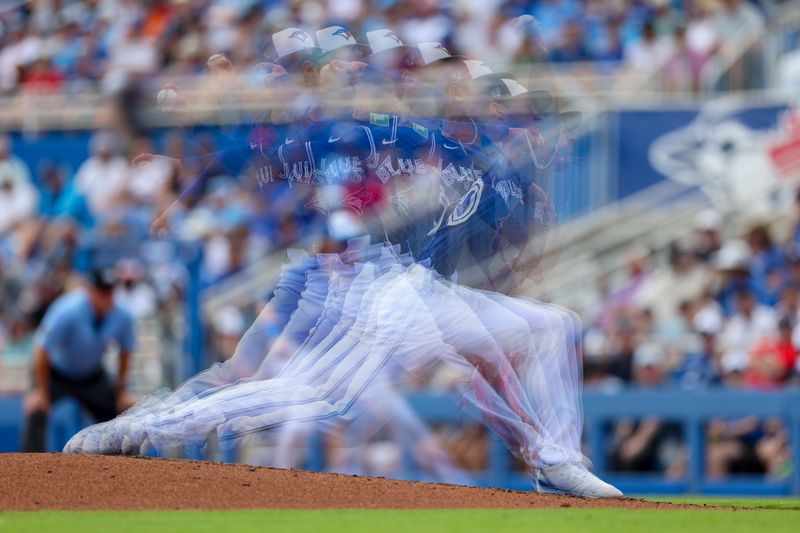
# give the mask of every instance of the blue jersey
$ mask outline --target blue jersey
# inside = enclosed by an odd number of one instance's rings
[[[490,264],[501,250],[503,224],[510,213],[524,202],[523,194],[519,179],[496,153],[491,142],[478,136],[475,143],[467,144],[446,136],[441,132],[436,132],[437,153],[430,162],[439,180],[439,199],[440,211],[426,237],[420,258],[430,260],[432,267],[445,277],[456,277],[461,269],[474,269],[485,274],[492,268]]]
[[[276,183],[286,183],[291,188],[309,186],[315,189],[308,206],[326,215],[336,210],[347,209],[360,217],[368,233],[382,240],[405,245],[413,252],[409,245],[419,242],[419,237],[408,234],[418,232],[428,224],[418,219],[427,215],[427,210],[419,207],[420,203],[429,201],[433,187],[430,168],[427,164],[433,152],[433,133],[418,123],[401,121],[400,117],[372,112],[366,120],[332,120],[320,122],[309,128],[306,140],[276,147],[259,147],[258,153],[253,155],[253,171],[260,186],[264,188]]]

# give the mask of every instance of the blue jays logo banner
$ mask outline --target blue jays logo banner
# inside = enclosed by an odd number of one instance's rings
[[[712,203],[731,205],[749,201],[773,185],[779,185],[800,170],[800,129],[797,114],[783,105],[746,106],[736,101],[722,100],[709,103],[704,106],[653,110],[622,111],[618,116],[618,166],[617,197],[623,198],[669,178],[688,187],[697,187]]]

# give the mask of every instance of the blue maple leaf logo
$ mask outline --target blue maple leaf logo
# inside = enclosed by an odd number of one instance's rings
[[[291,39],[298,39],[303,42],[306,42],[308,36],[305,32],[300,30],[297,30],[290,34],[288,38]]]

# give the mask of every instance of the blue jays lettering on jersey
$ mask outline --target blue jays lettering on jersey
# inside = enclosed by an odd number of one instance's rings
[[[366,120],[329,120],[310,127],[306,141],[261,151],[256,168],[256,177],[262,186],[275,181],[285,181],[292,185],[299,183],[320,186],[344,186],[348,194],[337,207],[346,207],[363,216],[364,209],[373,203],[369,197],[380,191],[387,191],[392,200],[392,206],[398,214],[407,215],[415,199],[413,195],[420,189],[414,179],[431,174],[425,164],[431,153],[432,133],[415,122],[402,126],[400,117],[372,112]]]
[[[440,211],[426,237],[420,258],[430,260],[433,268],[446,277],[453,277],[462,265],[485,267],[483,263],[496,254],[502,238],[502,225],[510,213],[524,202],[520,180],[502,160],[497,160],[490,141],[476,134],[476,142],[466,144],[437,131],[435,135],[437,150],[430,163],[439,179],[439,197]]]
[[[435,139],[434,132],[419,122],[384,113],[370,113],[361,123],[366,159],[365,166],[371,179],[380,184],[387,192],[391,206],[391,217],[383,213],[386,219],[383,225],[385,240],[401,246],[416,257],[420,251],[420,244],[432,222],[430,205],[433,193],[437,190],[431,167],[428,162],[435,152]]]
[[[363,120],[345,119],[331,119],[307,123],[302,130],[303,137],[293,133],[291,128],[283,129],[283,143],[274,140],[270,145],[254,141],[215,154],[216,162],[228,168],[241,167],[244,161],[263,194],[273,199],[283,190],[296,201],[302,200],[304,209],[327,215],[335,209],[348,209],[359,215],[372,236],[402,245],[414,254],[418,254],[434,222],[435,213],[428,207],[439,201],[439,194],[436,163],[432,164],[438,151],[436,132],[417,122],[382,113],[369,113]],[[449,175],[450,169],[444,166],[445,175]],[[386,216],[389,211],[394,217]]]

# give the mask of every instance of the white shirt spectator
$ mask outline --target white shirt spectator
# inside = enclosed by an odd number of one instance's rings
[[[29,169],[25,163],[11,153],[11,145],[9,137],[2,135],[0,139],[0,234],[6,233],[15,225],[23,220],[36,214],[38,194],[31,182]]]
[[[702,16],[703,17],[693,18],[688,22],[686,30],[686,42],[689,49],[696,54],[700,56],[707,57],[711,55],[717,43],[717,36],[714,21],[710,17]]]
[[[131,173],[128,188],[130,193],[138,200],[146,202],[157,200],[165,191],[171,177],[175,170],[174,164],[169,159],[163,158],[156,158],[152,161],[135,168],[131,169]]]
[[[624,53],[626,63],[636,72],[645,73],[649,73],[654,72],[662,68],[666,62],[674,54],[674,46],[671,40],[664,38],[659,38],[649,41],[643,39],[632,43],[625,48]]]
[[[720,346],[724,359],[749,361],[750,351],[757,342],[775,333],[777,329],[778,318],[774,310],[762,305],[756,305],[749,317],[741,313],[737,313],[730,318],[724,326],[720,338]]]
[[[38,195],[34,187],[29,180],[15,179],[12,174],[8,173],[4,167],[8,168],[7,162],[0,162],[0,236],[13,229],[15,225],[36,214]]]
[[[86,197],[92,213],[101,216],[110,214],[114,208],[117,198],[126,190],[129,171],[129,165],[123,157],[109,154],[92,156],[80,166],[75,176],[75,185],[78,191]]]

